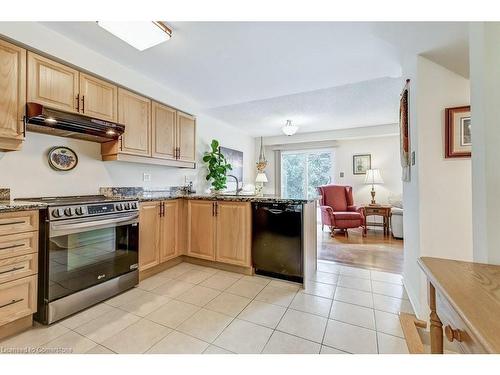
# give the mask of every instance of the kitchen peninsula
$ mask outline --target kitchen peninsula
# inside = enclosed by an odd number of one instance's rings
[[[316,199],[306,198],[302,199],[277,196],[267,196],[192,194],[185,194],[174,191],[146,191],[142,188],[123,187],[121,188],[101,188],[100,193],[108,197],[127,199],[133,198],[140,200],[140,244],[139,267],[141,280],[183,261],[249,274],[254,273],[254,264],[252,260],[252,245],[255,245],[255,225],[256,204],[267,204],[294,207],[301,213],[300,217],[298,238],[302,251],[302,263],[300,281],[307,282],[306,275],[314,272],[316,263]],[[288,238],[291,234],[293,228],[284,228]],[[286,266],[280,264],[284,271]]]

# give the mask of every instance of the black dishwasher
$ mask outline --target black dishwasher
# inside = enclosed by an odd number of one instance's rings
[[[302,204],[255,202],[252,204],[253,214],[252,253],[253,266],[256,274],[274,277],[297,282],[303,282],[303,261]]]

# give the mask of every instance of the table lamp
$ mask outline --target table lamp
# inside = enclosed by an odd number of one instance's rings
[[[256,185],[255,192],[256,196],[261,197],[263,196],[263,184],[268,182],[268,180],[266,174],[263,172],[259,172],[258,174],[257,172],[256,181],[255,179]]]
[[[384,182],[381,176],[380,171],[379,169],[370,169],[366,172],[364,184],[370,184],[372,185],[371,194],[372,199],[370,205],[377,205],[376,201],[375,200],[375,195],[376,193],[374,187],[375,184],[383,184]]]

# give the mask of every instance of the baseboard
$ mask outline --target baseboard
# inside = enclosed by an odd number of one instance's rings
[[[158,265],[139,272],[139,281],[141,281],[152,276],[168,269],[182,262],[182,256],[180,256],[167,261],[162,263]]]
[[[232,265],[224,263],[221,263],[213,261],[190,257],[185,255],[182,256],[184,261],[193,264],[210,267],[226,271],[244,274],[247,275],[253,275],[253,267],[247,267]]]

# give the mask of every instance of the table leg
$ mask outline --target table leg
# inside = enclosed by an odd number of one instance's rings
[[[429,306],[431,311],[430,316],[430,329],[431,351],[432,354],[443,354],[443,332],[442,327],[443,325],[436,311],[436,292],[434,287],[429,281]]]

